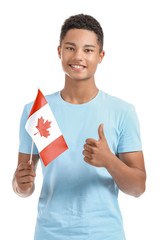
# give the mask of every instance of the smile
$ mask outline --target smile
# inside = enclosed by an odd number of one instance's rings
[[[84,66],[82,65],[69,64],[70,67],[76,70],[77,68],[77,70],[81,70],[87,67]]]

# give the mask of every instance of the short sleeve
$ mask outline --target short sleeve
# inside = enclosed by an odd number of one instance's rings
[[[20,121],[19,136],[19,152],[29,154],[31,153],[32,138],[30,136],[27,132],[25,128],[26,122],[28,118],[29,114],[29,112],[27,110],[27,105],[25,105],[23,111]],[[35,144],[34,145],[33,150],[33,154],[39,154],[38,150]]]
[[[122,125],[121,123],[120,137],[119,135],[118,147],[117,152],[119,153],[123,152],[142,151],[142,146],[140,132],[140,127],[138,118],[136,113],[135,108],[131,103],[130,105],[130,107],[125,117],[124,117]]]

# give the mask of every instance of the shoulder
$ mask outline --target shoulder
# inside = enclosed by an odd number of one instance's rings
[[[56,102],[58,97],[59,91],[57,91],[51,94],[45,95],[45,97],[48,103],[55,102]]]
[[[134,110],[134,106],[133,104],[126,101],[116,96],[114,96],[105,92],[101,90],[102,94],[102,102],[104,101],[106,108],[107,108],[111,111],[116,113],[116,115],[118,114],[123,115],[128,113],[129,111]]]
[[[45,97],[49,105],[52,105],[53,103],[57,103],[57,100],[59,91],[58,91],[56,92],[55,92],[51,94],[45,95]],[[35,99],[25,104],[24,109],[28,114],[29,114],[31,110],[34,103]]]

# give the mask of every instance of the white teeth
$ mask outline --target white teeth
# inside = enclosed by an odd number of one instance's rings
[[[76,65],[70,65],[75,68],[80,68],[78,69],[82,68],[81,69],[85,67],[77,65]]]

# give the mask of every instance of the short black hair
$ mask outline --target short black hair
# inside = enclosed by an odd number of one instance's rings
[[[102,28],[99,22],[93,17],[89,15],[83,14],[80,14],[72,16],[65,20],[65,21],[61,28],[60,39],[60,45],[61,47],[61,43],[64,38],[69,30],[72,29],[84,29],[92,31],[97,35],[97,40],[100,47],[100,53],[103,49],[103,40],[104,36]]]

